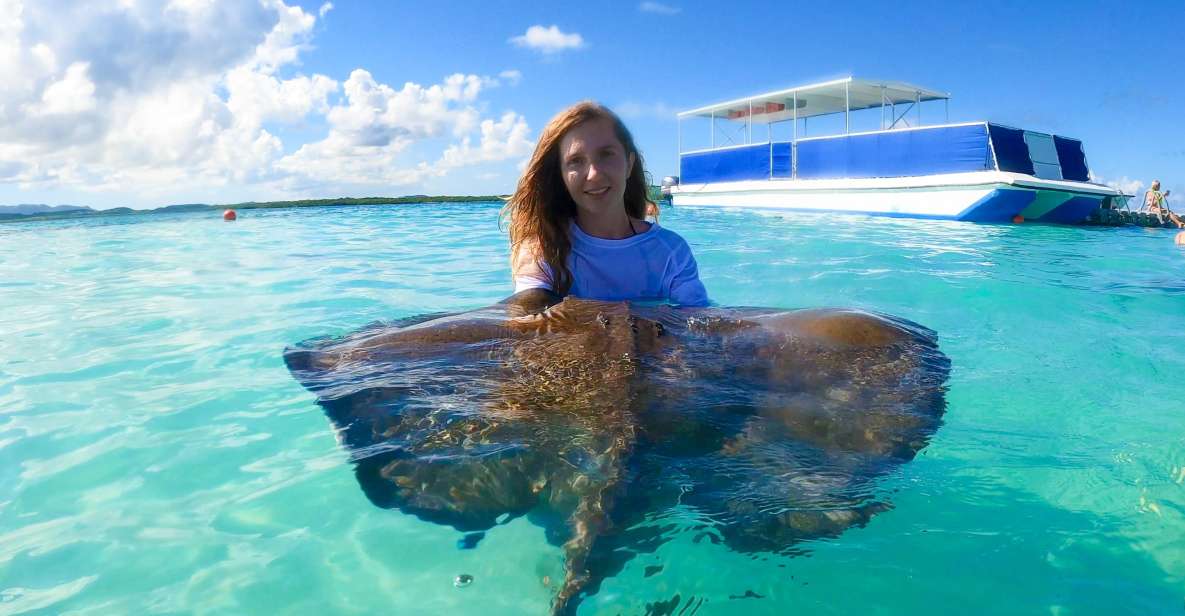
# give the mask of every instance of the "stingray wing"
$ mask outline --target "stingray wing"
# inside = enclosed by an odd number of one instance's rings
[[[699,509],[708,535],[744,551],[786,551],[805,539],[836,535],[852,525],[861,524],[887,506],[877,501],[877,479],[914,456],[938,426],[945,408],[944,386],[950,367],[932,331],[902,320],[849,310],[780,311],[764,309],[639,309],[638,315],[661,324],[671,341],[643,358],[642,379],[635,398],[641,433],[636,491],[647,507],[660,509],[678,504]]]
[[[315,394],[356,466],[359,483],[372,502],[465,530],[488,528],[504,514],[519,515],[541,503],[566,515],[579,507],[602,481],[609,481],[630,441],[628,377],[633,371],[627,305],[569,300],[540,315],[515,302],[401,326],[374,325],[339,338],[314,339],[285,350],[285,360],[296,379]]]
[[[488,406],[497,395],[505,366],[498,360],[514,337],[494,311],[488,311],[411,321],[409,325],[374,325],[340,338],[314,339],[285,350],[284,359],[296,379],[315,393],[355,465],[356,476],[365,494],[377,506],[400,509],[424,519],[466,530],[491,528],[502,515],[521,515],[535,505],[540,488],[539,457],[527,426],[501,420]]]

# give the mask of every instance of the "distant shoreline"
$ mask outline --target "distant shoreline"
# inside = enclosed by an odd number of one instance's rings
[[[46,220],[55,220],[112,216],[133,216],[169,213],[207,211],[214,212],[226,209],[244,210],[249,209],[272,209],[335,206],[388,205],[430,203],[457,203],[496,202],[504,201],[509,197],[505,195],[448,196],[410,195],[398,197],[374,197],[352,198],[348,197],[283,201],[253,202],[245,202],[230,204],[178,204],[149,209],[137,209],[122,207],[103,210],[83,208],[57,212],[43,212],[27,214],[11,213],[0,213],[0,223],[26,222]]]
[[[205,211],[213,212],[226,209],[246,210],[251,209],[272,209],[333,206],[384,205],[442,203],[506,202],[511,195],[443,196],[409,195],[397,197],[368,197],[356,198],[350,197],[260,202],[245,202],[229,204],[178,204],[149,209],[136,209],[123,207],[101,210],[84,207],[59,211],[41,211],[33,213],[0,212],[0,223],[27,222],[49,220],[57,220],[111,216],[132,216]],[[659,187],[650,185],[648,199],[657,202],[663,198]],[[36,205],[31,207],[50,209],[49,206]]]

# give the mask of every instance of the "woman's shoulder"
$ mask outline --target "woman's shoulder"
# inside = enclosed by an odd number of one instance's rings
[[[685,239],[676,232],[668,228],[660,226],[658,223],[650,223],[651,227],[647,232],[648,236],[661,243],[673,250],[688,250],[688,245]]]

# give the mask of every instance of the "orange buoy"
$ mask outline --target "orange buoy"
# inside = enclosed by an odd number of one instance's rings
[[[1014,216],[1013,215],[1012,222],[1016,224],[1020,224],[1024,222],[1025,218],[1021,215],[1018,214]]]
[[[224,221],[233,221],[237,219],[237,215],[234,209],[228,209],[224,211],[222,216]]]

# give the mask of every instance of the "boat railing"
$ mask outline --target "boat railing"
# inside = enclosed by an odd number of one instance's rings
[[[758,143],[761,125],[766,127],[766,142],[774,141],[775,128],[787,127],[792,134],[792,140],[808,136],[808,129],[818,130],[816,123],[835,124],[833,134],[851,134],[855,122],[871,122],[879,113],[879,128],[883,130],[922,125],[922,108],[924,103],[941,102],[947,123],[949,119],[948,93],[899,82],[859,79],[850,76],[825,82],[809,84],[711,104],[676,114],[679,155],[684,153],[684,123],[702,122],[707,124],[706,135],[694,129],[686,135],[692,142],[705,136],[711,149]]]

